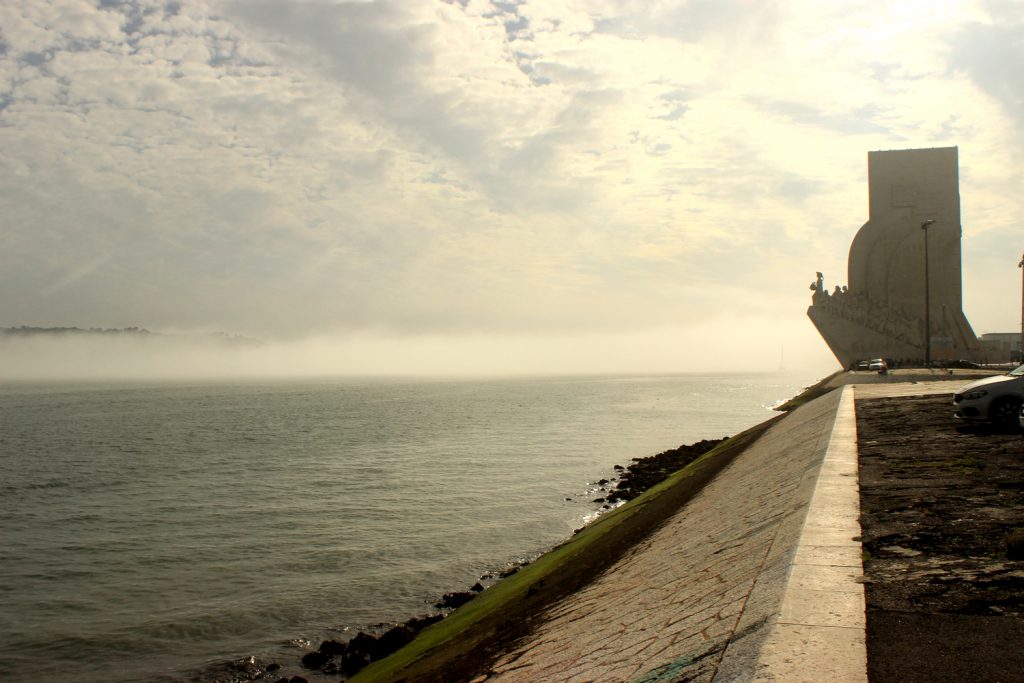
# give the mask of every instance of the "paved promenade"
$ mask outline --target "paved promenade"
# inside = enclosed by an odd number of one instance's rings
[[[837,435],[836,445],[853,444],[853,451],[838,449],[827,459],[839,405],[852,416],[852,387],[822,397],[802,407],[771,428],[707,486],[694,499],[590,585],[546,609],[530,636],[497,661],[490,672],[475,681],[655,681],[814,680],[863,680],[863,592],[860,586],[860,550],[846,524],[857,519],[847,505],[856,504],[856,442],[849,432]],[[811,503],[817,487],[823,502],[838,496],[847,506],[841,513]],[[830,650],[820,670],[803,669],[824,644]],[[800,546],[805,521],[817,535]],[[840,641],[848,657],[831,650]],[[859,612],[859,626],[844,622]],[[853,494],[838,491],[852,482]]]
[[[890,397],[902,397],[947,394],[952,394],[973,379],[940,380],[921,382],[907,382],[891,384],[881,384],[859,385],[855,387],[857,399],[864,399]]]

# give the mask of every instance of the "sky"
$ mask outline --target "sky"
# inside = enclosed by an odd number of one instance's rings
[[[245,362],[329,372],[642,372],[838,367],[806,315],[815,271],[823,271],[828,285],[845,284],[849,244],[867,217],[867,151],[958,145],[960,158],[965,310],[977,333],[1020,330],[1021,253],[1024,243],[1024,2],[855,2],[711,0],[363,0],[0,0],[0,326],[138,327],[176,334],[225,331],[265,341],[264,355]],[[27,356],[0,363],[1,375],[34,362]]]

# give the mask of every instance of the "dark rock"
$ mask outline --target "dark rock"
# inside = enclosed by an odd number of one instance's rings
[[[723,439],[702,440],[690,445],[684,445],[649,457],[632,459],[632,464],[627,468],[616,465],[615,470],[625,470],[615,489],[607,497],[608,502],[616,502],[622,500],[631,500],[653,486],[661,482],[671,474],[686,466],[725,440]]]
[[[279,663],[273,662],[266,666],[266,670],[269,674],[279,670],[281,668]]]
[[[398,650],[411,642],[415,637],[416,633],[410,628],[403,626],[396,626],[381,636],[378,642],[379,647],[378,654],[382,658]]]
[[[599,486],[603,486],[609,484],[609,480],[605,478],[601,478],[597,483]]]
[[[322,652],[308,652],[301,659],[301,663],[304,668],[311,669],[320,669],[330,661],[332,656]]]
[[[591,502],[596,503],[603,503],[607,500],[604,497],[600,497],[595,499]]]
[[[307,679],[301,676],[292,676],[288,681],[288,683],[309,683]]]
[[[433,614],[423,617],[416,617],[408,620],[404,625],[417,633],[432,624],[442,620],[445,616],[441,614]]]
[[[479,581],[472,586],[470,590],[478,593],[483,591],[484,587]]]
[[[621,471],[625,469],[623,466],[619,465],[614,465],[614,470]]]
[[[346,676],[351,676],[367,666],[370,662],[369,657],[362,653],[354,652],[350,649],[346,654],[342,656],[341,663],[341,672]]]
[[[475,598],[475,593],[463,592],[446,593],[442,598],[443,599],[434,605],[440,609],[455,609]]]
[[[321,653],[326,654],[332,657],[339,656],[345,653],[347,646],[345,643],[333,640],[326,640],[321,643],[318,651]]]
[[[375,659],[380,649],[380,646],[377,637],[360,631],[354,638],[349,641],[346,654],[366,655],[369,660]]]

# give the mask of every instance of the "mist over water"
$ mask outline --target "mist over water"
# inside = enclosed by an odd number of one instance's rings
[[[331,333],[299,338],[262,340],[194,333],[0,335],[0,380],[204,379],[245,378],[317,378],[334,376],[447,377],[485,377],[587,374],[651,374],[675,372],[763,372],[790,369],[820,376],[838,369],[834,358],[817,338],[805,338],[810,322],[720,318],[709,324],[628,331],[531,334],[430,334],[406,335],[382,332]]]
[[[6,540],[0,547],[0,676],[14,680],[180,680],[217,662],[251,655],[295,660],[302,652],[292,641],[346,636],[344,630],[425,613],[442,592],[465,589],[484,573],[541,552],[564,539],[596,510],[594,481],[612,474],[612,466],[698,439],[725,436],[769,417],[771,405],[816,378],[766,374],[437,381],[375,380],[200,382],[6,383],[0,387],[0,465],[5,473],[0,498],[0,519]]]

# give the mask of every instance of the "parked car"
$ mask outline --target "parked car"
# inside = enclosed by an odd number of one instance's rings
[[[887,374],[888,370],[888,366],[885,360],[881,358],[877,358],[870,361],[868,369],[871,371],[876,371],[880,374]]]
[[[1010,425],[1017,421],[1024,405],[1024,364],[1007,374],[985,378],[966,385],[958,390],[954,395],[955,417],[969,421],[986,421],[1006,425]]]

